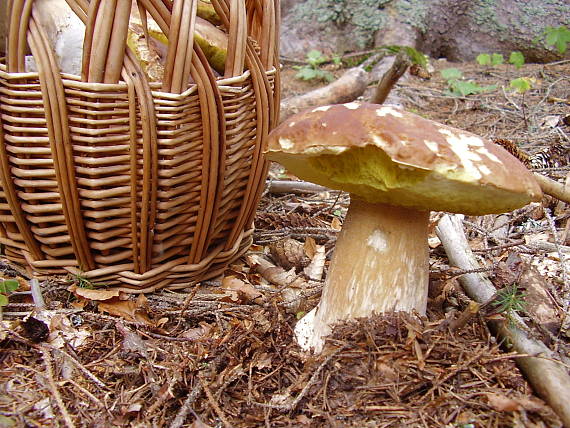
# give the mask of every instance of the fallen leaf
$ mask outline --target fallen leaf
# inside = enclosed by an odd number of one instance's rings
[[[211,331],[213,327],[209,324],[205,322],[200,322],[200,326],[195,328],[188,329],[181,334],[181,337],[188,339],[197,341],[203,338],[208,335]]]
[[[260,303],[262,295],[259,291],[254,288],[252,284],[234,276],[225,276],[222,281],[221,288],[227,290],[236,291],[239,299],[243,303],[247,303],[251,302]]]
[[[336,217],[335,216],[331,222],[331,228],[336,231],[340,231],[342,228],[342,224],[340,220]]]
[[[315,241],[312,237],[307,237],[303,246],[304,251],[307,257],[311,260],[313,259],[316,253],[317,249],[317,245]]]
[[[272,358],[270,354],[266,353],[261,353],[254,358],[253,366],[259,369],[270,368],[272,367]]]
[[[117,297],[119,297],[120,293],[118,290],[100,289],[91,289],[78,287],[74,284],[67,289],[71,292],[77,296],[86,299],[96,301],[103,301],[111,299]]]
[[[98,304],[98,310],[101,312],[105,312],[111,315],[120,317],[126,320],[134,322],[139,322],[151,326],[155,325],[150,318],[145,310],[134,300],[120,300],[118,296]]]
[[[512,412],[516,411],[521,410],[521,405],[517,401],[506,396],[501,394],[491,393],[487,393],[487,398],[490,406],[495,410],[501,412]]]
[[[321,245],[316,245],[315,251],[311,262],[308,266],[304,268],[303,272],[312,280],[317,281],[321,281],[323,276],[326,258],[325,246]]]

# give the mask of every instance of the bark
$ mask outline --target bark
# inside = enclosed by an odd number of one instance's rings
[[[369,79],[368,74],[362,67],[356,67],[347,71],[338,79],[325,87],[319,88],[302,95],[286,99],[281,102],[280,115],[280,121],[283,121],[290,116],[308,108],[331,104],[338,104],[352,101],[362,94],[366,89]]]
[[[534,174],[534,175],[541,188],[543,192],[558,199],[562,201],[570,204],[570,186],[565,185],[557,182],[537,173]]]
[[[570,427],[570,377],[561,362],[557,361],[557,355],[548,348],[545,344],[530,337],[528,329],[518,315],[512,314],[513,322],[509,324],[504,321],[490,321],[490,327],[506,347],[521,354],[526,354],[531,356],[518,358],[516,362],[535,391],[540,396],[550,405],[560,418],[566,427]],[[436,231],[444,247],[451,264],[465,270],[471,270],[480,268],[479,264],[472,253],[464,233],[461,223],[457,216],[446,215],[439,221]],[[496,294],[496,289],[486,276],[481,273],[471,273],[461,276],[459,280],[469,297],[482,304],[486,303]]]
[[[451,60],[472,60],[480,53],[502,52],[507,58],[511,51],[521,51],[527,60],[540,62],[553,60],[560,57],[556,50],[544,44],[543,31],[548,26],[556,27],[570,23],[570,9],[566,0],[391,0],[342,0],[294,0],[296,5],[290,6],[293,0],[289,0],[282,27],[282,55],[303,58],[308,50],[317,49],[327,54],[358,50],[381,45],[406,45],[416,47],[435,58],[445,57]]]

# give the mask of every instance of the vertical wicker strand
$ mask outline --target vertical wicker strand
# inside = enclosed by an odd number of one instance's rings
[[[89,270],[95,267],[89,253],[86,252],[87,247],[85,232],[78,223],[81,219],[79,213],[74,211],[74,203],[71,188],[76,183],[69,183],[68,168],[66,164],[63,132],[61,126],[60,112],[58,101],[59,97],[64,97],[64,93],[58,93],[54,79],[54,70],[51,70],[52,64],[49,58],[49,49],[41,35],[41,31],[34,18],[30,22],[30,30],[28,34],[28,41],[37,63],[44,105],[49,137],[63,210],[73,250],[82,269]]]
[[[66,181],[68,188],[70,210],[72,218],[66,221],[70,224],[75,228],[75,233],[70,237],[72,244],[78,253],[78,259],[84,269],[89,270],[93,269],[95,265],[88,241],[81,211],[81,205],[79,199],[79,195],[75,173],[73,149],[69,127],[65,94],[63,84],[55,56],[51,50],[46,37],[41,27],[37,24],[38,20],[37,14],[34,8],[33,13],[34,23],[37,28],[39,39],[43,44],[49,63],[47,70],[49,79],[48,83],[53,85],[53,91],[58,109],[58,113],[56,117],[60,120],[59,124],[55,123],[55,129],[59,131],[63,150],[62,155],[64,168],[63,173],[66,177]]]
[[[204,71],[199,70],[200,74],[205,75],[202,81],[202,86],[205,90],[207,99],[209,103],[207,113],[211,121],[210,154],[208,176],[208,184],[206,196],[206,207],[197,224],[197,229],[203,232],[198,238],[198,242],[192,263],[197,263],[205,255],[215,231],[214,229],[223,191],[225,167],[225,120],[222,99],[206,57],[198,45],[196,43],[195,47],[196,61],[200,62]],[[204,151],[204,159],[208,152]]]
[[[210,220],[214,197],[215,183],[212,183],[212,177],[217,170],[217,152],[218,132],[217,111],[214,103],[215,99],[207,73],[211,68],[205,68],[201,60],[200,49],[198,45],[194,46],[196,55],[192,57],[193,72],[193,77],[198,87],[198,92],[202,122],[202,135],[203,141],[202,145],[203,149],[202,156],[202,179],[200,197],[200,205],[197,213],[196,230],[192,243],[188,260],[191,264],[196,263],[201,259],[205,246],[207,238],[207,228],[203,226]]]
[[[82,81],[87,82],[89,75],[89,64],[91,56],[96,19],[101,0],[91,0],[88,10],[86,12],[87,21],[83,23],[86,25],[83,47],[82,60],[82,73],[81,77]]]
[[[131,0],[118,0],[112,28],[111,39],[109,45],[109,51],[104,71],[104,83],[117,83],[120,77],[121,73],[126,45],[131,7]]]
[[[183,0],[176,0],[174,3],[171,18],[171,24],[168,36],[168,45],[162,90],[166,92],[171,92],[173,79],[175,61],[178,50],[178,43],[180,32],[181,23],[183,8]]]
[[[137,138],[137,106],[136,91],[132,77],[125,66],[122,73],[123,79],[127,84],[129,105],[129,121],[130,143],[130,159],[131,181],[130,179],[131,192],[130,215],[132,256],[134,267],[134,272],[140,275],[141,271],[138,235],[138,211],[137,213],[138,187],[137,173],[138,165]]]
[[[142,129],[142,143],[143,147],[142,160],[142,169],[141,204],[140,208],[141,212],[140,237],[140,248],[141,272],[147,272],[151,265],[153,233],[156,216],[158,177],[158,160],[155,154],[158,144],[157,140],[156,117],[153,102],[149,85],[132,52],[128,49],[125,59],[125,66],[133,81],[139,102],[140,114],[140,125]]]
[[[247,38],[247,17],[245,8],[245,4],[243,0],[230,0],[229,11],[229,26],[228,49],[228,53],[226,61],[225,73],[224,77],[232,77],[241,75],[244,69],[245,47],[245,42]],[[229,48],[235,49],[230,53]]]
[[[98,9],[93,32],[93,40],[89,59],[88,78],[88,82],[102,82],[106,64],[116,8],[117,4],[117,0],[104,0]]]

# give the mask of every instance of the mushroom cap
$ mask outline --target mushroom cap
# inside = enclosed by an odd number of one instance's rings
[[[395,107],[365,103],[351,103],[313,108],[290,117],[271,132],[268,140],[267,157],[283,165],[299,178],[332,188],[346,191],[370,202],[404,206],[425,210],[435,210],[478,215],[510,211],[542,198],[542,192],[533,175],[522,163],[501,147],[476,135],[429,120]]]

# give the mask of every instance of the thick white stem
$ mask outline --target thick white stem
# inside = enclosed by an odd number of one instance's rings
[[[371,204],[357,199],[353,199],[337,242],[321,301],[315,312],[309,315],[306,321],[301,320],[296,330],[300,345],[307,349],[312,348],[317,352],[321,350],[324,336],[330,333],[332,324],[339,321],[390,311],[417,311],[421,314],[425,314],[427,300],[429,256],[427,242],[429,212],[381,204]]]

